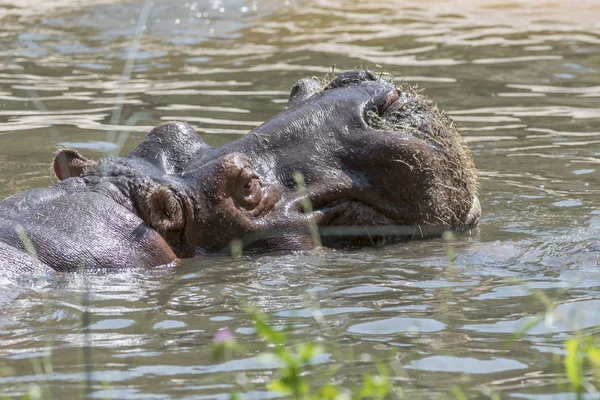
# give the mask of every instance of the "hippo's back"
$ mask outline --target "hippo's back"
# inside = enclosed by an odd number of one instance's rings
[[[0,220],[18,220],[20,216],[29,212],[39,206],[65,195],[85,190],[86,186],[82,178],[73,178],[58,183],[48,188],[42,188],[29,190],[10,197],[4,200],[0,201]]]

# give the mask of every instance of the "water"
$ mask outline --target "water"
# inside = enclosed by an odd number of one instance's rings
[[[70,145],[95,158],[131,150],[154,124],[175,119],[190,121],[210,145],[220,145],[235,139],[283,108],[290,87],[299,78],[363,66],[392,73],[398,80],[417,84],[462,126],[480,172],[483,216],[479,230],[448,243],[440,239],[404,243],[379,249],[262,256],[254,259],[209,258],[185,261],[177,270],[131,271],[105,276],[66,275],[25,285],[0,287],[0,393],[11,397],[48,390],[56,399],[80,397],[88,389],[90,398],[225,398],[234,391],[246,391],[254,398],[266,398],[265,383],[274,377],[274,365],[262,363],[256,358],[266,347],[254,334],[248,306],[269,314],[277,325],[293,325],[291,342],[314,340],[329,346],[309,372],[314,382],[329,381],[329,366],[339,363],[335,383],[355,388],[364,374],[377,371],[366,355],[386,362],[396,386],[407,388],[410,398],[447,397],[451,387],[458,384],[469,398],[486,398],[494,391],[502,398],[573,399],[555,356],[564,354],[564,341],[576,332],[597,336],[600,326],[600,232],[600,5],[595,1],[560,3],[541,0],[464,2],[452,5],[442,1],[254,1],[230,0],[153,2],[104,0],[44,1],[6,0],[0,6],[0,198],[54,182],[48,166],[57,145]],[[246,350],[225,361],[214,361],[209,345],[218,328],[229,327]],[[545,297],[556,301],[556,309],[519,339],[512,336],[546,310]]]

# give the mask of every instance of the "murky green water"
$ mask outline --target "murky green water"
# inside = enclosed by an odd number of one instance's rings
[[[361,354],[386,361],[396,386],[406,387],[410,398],[446,395],[458,384],[469,398],[485,398],[494,391],[502,398],[572,399],[555,359],[575,329],[592,336],[600,331],[600,246],[592,244],[600,238],[600,4],[593,0],[565,3],[538,0],[447,3],[443,1],[249,1],[238,0],[168,1],[52,0],[43,1],[6,0],[0,3],[0,198],[54,182],[48,166],[57,145],[69,145],[97,158],[134,147],[151,127],[165,120],[179,119],[191,122],[211,146],[229,142],[282,109],[290,87],[299,78],[363,66],[384,70],[421,87],[462,126],[480,171],[484,217],[476,233],[460,236],[450,245],[441,240],[416,241],[378,249],[266,256],[253,259],[210,258],[186,261],[179,270],[139,271],[90,278],[72,274],[25,286],[0,286],[0,395],[20,396],[36,384],[50,391],[56,399],[78,398],[83,394],[82,380],[91,380],[91,398],[138,399],[187,398],[225,398],[234,391],[248,391],[253,398],[266,398],[265,383],[273,378],[273,368],[255,358],[266,346],[254,336],[251,320],[244,309],[251,306],[271,315],[278,325],[293,324],[292,341],[317,340],[330,348],[309,371],[315,382],[327,380],[330,365],[341,363],[334,383],[355,388],[363,374],[377,371]],[[248,351],[225,362],[213,362],[209,345],[217,329],[230,327]],[[555,318],[547,318],[513,343],[511,334],[525,326],[533,315],[546,310],[541,293],[557,302]]]

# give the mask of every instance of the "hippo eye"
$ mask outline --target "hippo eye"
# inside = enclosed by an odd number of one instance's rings
[[[263,197],[262,182],[259,176],[250,168],[246,167],[241,170],[235,184],[234,199],[238,205],[248,210],[252,210],[259,205]]]

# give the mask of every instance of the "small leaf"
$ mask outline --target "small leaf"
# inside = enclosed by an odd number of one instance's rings
[[[365,375],[363,379],[363,385],[359,393],[360,398],[370,398],[383,399],[389,394],[390,390],[390,386],[388,378],[385,376],[381,376]]]
[[[567,376],[571,384],[576,391],[580,391],[582,383],[581,366],[580,358],[579,349],[580,342],[578,338],[573,338],[565,341],[565,349],[567,353],[564,360],[564,364]]]
[[[330,384],[329,384],[322,387],[319,392],[317,398],[327,400],[336,400],[339,394],[339,390],[334,386]]]
[[[467,398],[460,387],[458,386],[453,386],[451,390],[451,391],[457,400],[467,400]]]
[[[304,343],[299,346],[297,353],[300,358],[300,363],[305,363],[309,362],[319,355],[323,353],[324,351],[323,347],[315,343]]]
[[[363,379],[363,386],[360,392],[361,393],[361,397],[373,397],[375,393],[375,386],[373,381],[373,377],[370,375],[365,375]]]
[[[295,396],[298,397],[299,394],[303,394],[308,393],[309,389],[310,389],[307,383],[303,379],[301,375],[301,369],[297,366],[290,366],[288,363],[286,367],[283,371],[283,375],[280,379],[280,381],[287,385]]]
[[[592,364],[594,364],[596,368],[600,368],[600,348],[593,345],[591,345],[585,350],[587,351],[587,355]]]
[[[279,345],[285,344],[287,340],[287,336],[286,332],[280,332],[275,330],[267,324],[263,316],[256,314],[254,320],[254,324],[258,335],[272,344]]]
[[[291,394],[292,390],[289,385],[278,379],[270,382],[267,385],[268,390],[285,395]]]

